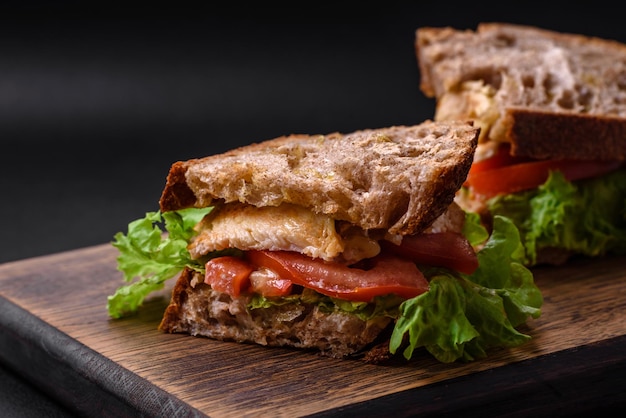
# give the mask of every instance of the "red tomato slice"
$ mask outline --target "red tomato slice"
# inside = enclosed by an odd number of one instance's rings
[[[210,285],[214,290],[229,294],[234,297],[238,297],[242,293],[246,291],[250,284],[249,279],[250,274],[253,270],[252,266],[244,260],[240,258],[231,256],[224,256],[210,259],[206,264],[205,283]]]
[[[391,255],[380,255],[372,259],[373,267],[368,270],[350,267],[334,262],[326,262],[320,259],[313,259],[300,253],[281,251],[248,251],[247,256],[252,264],[266,267],[274,271],[282,278],[287,278],[296,284],[313,289],[323,294],[347,300],[369,302],[376,296],[391,294],[395,294],[408,299],[428,291],[428,282],[413,262]]]
[[[383,241],[381,243],[395,253],[419,263],[434,266],[444,267],[467,274],[471,274],[477,269],[479,264],[475,251],[471,245],[463,235],[451,232],[444,232],[442,233],[435,233],[421,234],[403,237],[401,245],[396,245],[389,242]]]
[[[466,183],[474,192],[487,198],[502,194],[507,194],[535,188],[545,183],[551,171],[561,171],[567,180],[572,181],[603,175],[616,169],[623,163],[616,161],[611,162],[567,160],[543,160],[516,164],[498,168],[476,172],[469,174]]]
[[[468,174],[468,177],[475,174],[509,165],[532,161],[530,158],[513,156],[510,153],[510,146],[507,144],[501,144],[498,148],[496,154],[491,157],[479,161],[475,161],[472,165]]]

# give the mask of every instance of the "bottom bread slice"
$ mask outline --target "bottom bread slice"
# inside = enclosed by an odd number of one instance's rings
[[[376,340],[392,321],[391,317],[382,317],[365,321],[355,315],[341,311],[326,312],[317,305],[299,302],[291,302],[266,308],[250,309],[247,306],[251,296],[232,297],[225,293],[215,291],[208,285],[203,283],[203,277],[186,268],[181,274],[173,290],[170,303],[159,326],[160,330],[171,333],[186,333],[218,340],[260,344],[264,346],[277,346],[319,350],[321,354],[329,357],[342,358],[361,352]]]

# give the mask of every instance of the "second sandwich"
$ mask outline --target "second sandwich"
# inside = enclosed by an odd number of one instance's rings
[[[596,256],[610,254],[626,254],[626,76],[626,45],[614,41],[505,23],[483,23],[475,30],[464,30],[447,27],[424,27],[417,30],[415,43],[421,76],[420,86],[425,95],[436,99],[435,120],[472,119],[481,129],[475,161],[457,200],[464,208],[481,214],[487,225],[496,214],[513,219],[520,231],[527,253],[526,265],[563,263],[573,256]]]

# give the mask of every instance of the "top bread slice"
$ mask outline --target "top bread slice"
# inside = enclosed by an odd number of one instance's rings
[[[538,28],[504,23],[482,23],[475,30],[459,30],[448,27],[425,27],[417,29],[415,45],[421,77],[420,87],[425,95],[437,99],[435,120],[450,119],[473,119],[481,129],[480,143],[490,140],[511,143],[511,154],[536,158],[596,160],[626,160],[626,45],[613,41],[573,34],[555,32]]]
[[[260,207],[292,203],[339,220],[347,221],[365,230],[382,229],[392,234],[408,235],[423,231],[448,208],[465,179],[471,166],[480,131],[471,122],[463,121],[438,122],[426,121],[416,126],[397,126],[379,129],[363,130],[348,134],[333,133],[328,135],[291,135],[237,148],[222,154],[173,163],[160,200],[160,208],[163,212],[192,207],[207,207],[218,203],[241,202]]]

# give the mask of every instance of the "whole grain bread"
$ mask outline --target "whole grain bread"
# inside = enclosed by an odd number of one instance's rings
[[[328,135],[290,135],[238,148],[219,155],[173,163],[160,202],[160,209],[164,212],[189,207],[205,207],[220,202],[241,202],[260,207],[292,203],[359,226],[365,230],[384,229],[393,234],[414,234],[424,230],[449,207],[467,175],[476,149],[479,130],[467,121],[434,122],[426,121],[416,126],[397,126],[379,129],[363,130],[348,134],[333,133]]]
[[[556,32],[534,27],[495,22],[480,24],[476,30],[461,30],[448,27],[425,27],[417,29],[415,46],[421,76],[420,87],[425,96],[437,98],[435,120],[454,119],[473,119],[481,129],[480,143],[490,140],[511,143],[511,154],[536,158],[560,158],[607,160],[626,160],[626,45],[615,41],[574,34]]]
[[[224,341],[259,344],[264,346],[289,347],[314,350],[325,356],[339,358],[359,354],[371,346],[392,321],[389,317],[378,317],[377,319],[363,320],[354,315],[339,311],[332,312],[322,311],[317,304],[289,302],[262,309],[249,309],[247,306],[250,296],[232,297],[228,294],[215,291],[208,285],[203,283],[203,276],[187,268],[180,276],[173,290],[172,297],[159,326],[160,330],[170,333],[184,333]]]

